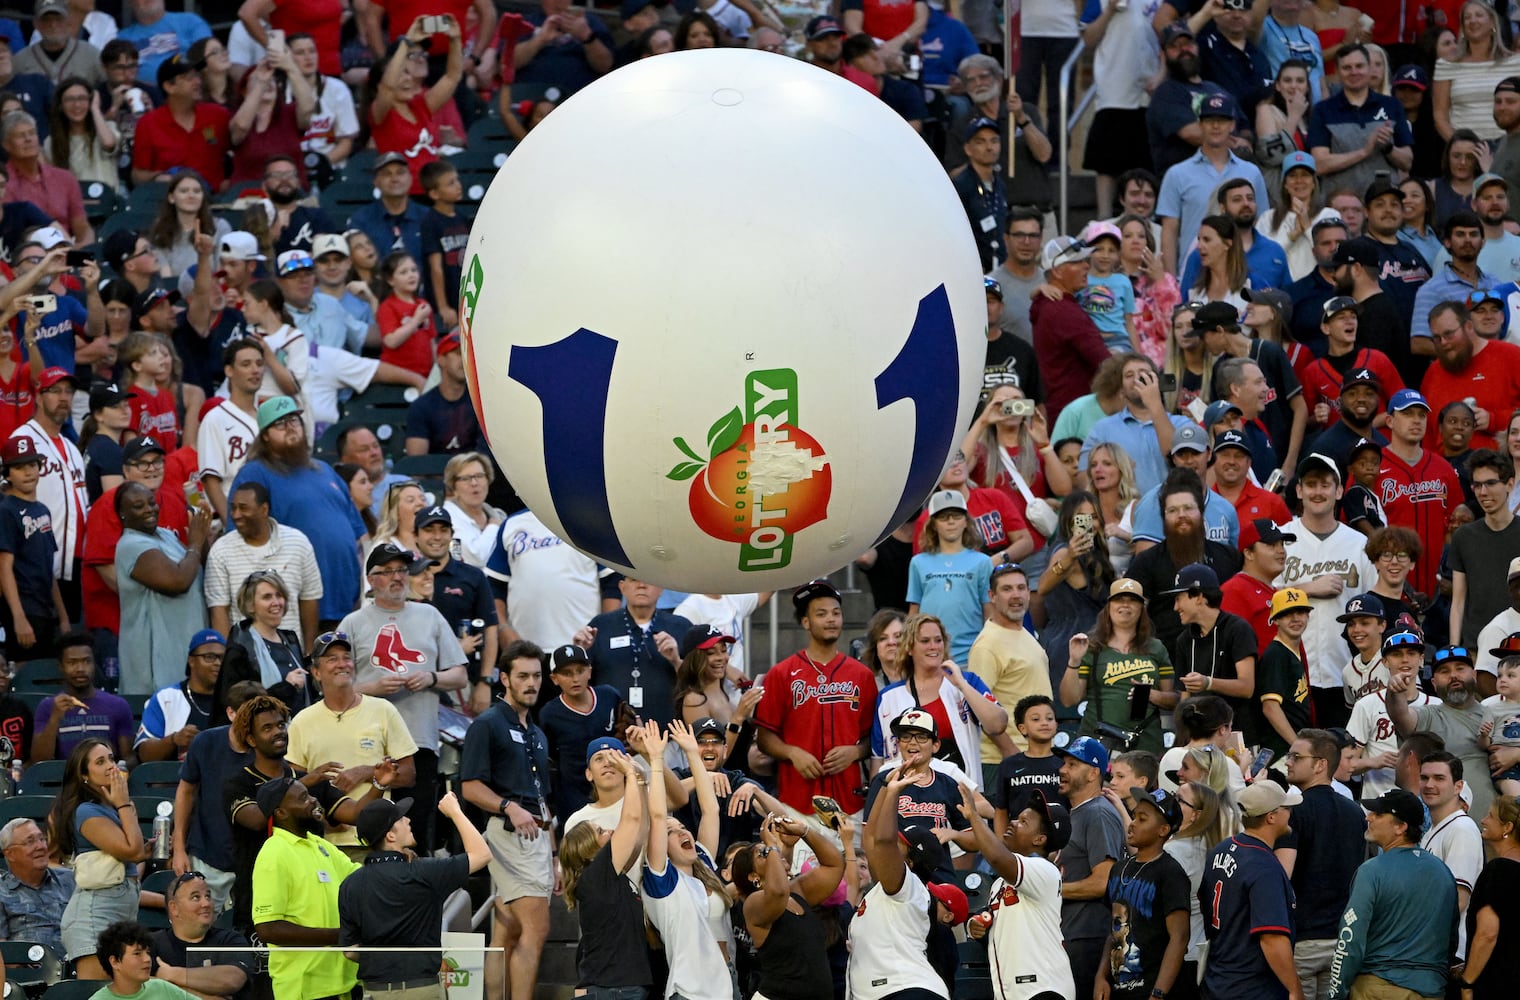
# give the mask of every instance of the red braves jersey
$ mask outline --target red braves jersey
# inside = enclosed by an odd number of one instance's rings
[[[1265,650],[1275,634],[1275,629],[1269,620],[1273,586],[1262,583],[1244,572],[1240,572],[1231,577],[1221,585],[1222,598],[1221,609],[1242,618],[1250,624],[1257,637],[1259,653]]]
[[[1411,466],[1389,448],[1384,450],[1377,481],[1377,496],[1383,507],[1389,524],[1412,528],[1420,537],[1424,552],[1411,570],[1410,579],[1416,590],[1428,596],[1435,596],[1436,577],[1450,513],[1462,500],[1461,484],[1450,464],[1436,452],[1424,449],[1415,463]]]
[[[1456,400],[1472,398],[1477,406],[1489,412],[1489,430],[1475,430],[1470,440],[1470,448],[1496,448],[1493,429],[1504,426],[1520,399],[1520,346],[1501,341],[1483,341],[1484,345],[1461,373],[1448,372],[1440,363],[1431,364],[1422,381],[1422,392],[1432,408],[1425,441],[1426,449],[1440,448],[1439,413],[1445,405]]]
[[[803,749],[821,762],[834,747],[855,745],[871,735],[877,691],[874,675],[861,663],[840,653],[820,668],[802,651],[774,666],[763,678],[764,693],[754,715],[756,724],[777,734],[787,744]],[[848,814],[863,810],[864,798],[859,790],[863,784],[861,769],[853,763],[840,772],[809,781],[787,763],[777,762],[777,795],[781,801],[805,814],[812,814],[812,795],[833,797]]]
[[[1304,365],[1299,374],[1312,423],[1315,406],[1321,402],[1328,403],[1331,413],[1324,426],[1328,427],[1339,419],[1341,386],[1344,377],[1324,358],[1314,358]],[[1351,370],[1366,369],[1376,376],[1381,385],[1380,404],[1384,404],[1391,395],[1405,387],[1395,367],[1384,353],[1375,349],[1365,348],[1358,351]]]
[[[172,396],[166,391],[151,392],[134,386],[129,391],[128,403],[131,422],[130,427],[141,436],[154,438],[167,453],[179,448],[180,427]]]

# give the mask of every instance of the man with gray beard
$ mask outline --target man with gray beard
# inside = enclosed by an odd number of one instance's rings
[[[1005,128],[1011,114],[1015,124],[1015,155],[1026,154],[1039,164],[1049,162],[1053,152],[1051,141],[1046,135],[1038,107],[1023,105],[1016,92],[1005,98],[1007,89],[1002,64],[985,54],[964,58],[957,67],[957,75],[966,87],[966,95],[950,97],[949,141],[946,145],[943,161],[947,171],[955,172],[967,163],[967,155],[959,140],[973,120],[986,117],[1000,124],[1000,131]],[[1025,204],[1030,202],[1017,196],[1010,188],[1010,201],[1014,204]],[[1000,135],[1006,151],[1009,137]],[[1020,175],[1016,167],[1014,177]]]
[[[1471,815],[1478,817],[1487,816],[1494,795],[1489,756],[1478,746],[1478,734],[1486,714],[1477,695],[1475,672],[1471,662],[1455,657],[1449,657],[1434,664],[1430,684],[1440,702],[1416,708],[1403,696],[1416,679],[1410,673],[1392,676],[1385,701],[1389,717],[1401,739],[1417,731],[1429,731],[1443,738],[1446,750],[1461,759],[1467,784],[1472,793]]]

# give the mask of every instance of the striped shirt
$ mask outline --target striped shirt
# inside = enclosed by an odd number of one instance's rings
[[[207,607],[228,607],[234,622],[240,617],[235,601],[239,589],[250,573],[260,570],[275,570],[287,586],[290,597],[280,627],[300,633],[299,600],[320,600],[323,595],[323,585],[312,544],[304,533],[293,527],[281,525],[269,518],[269,540],[263,546],[252,546],[236,531],[223,535],[212,547],[207,558],[204,582],[204,591]]]

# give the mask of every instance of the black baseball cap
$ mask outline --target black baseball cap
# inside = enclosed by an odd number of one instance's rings
[[[734,643],[736,638],[710,624],[695,625],[686,632],[681,641],[679,651],[683,659],[694,651],[710,649],[721,642]]]
[[[392,542],[385,542],[373,548],[366,559],[365,566],[366,574],[378,567],[394,561],[400,561],[406,563],[409,568],[413,560],[413,553]]]
[[[1321,312],[1321,322],[1327,322],[1340,312],[1349,311],[1358,316],[1362,313],[1362,306],[1353,298],[1349,296],[1333,296],[1324,303]]]
[[[296,777],[285,775],[264,782],[258,788],[255,794],[255,801],[258,808],[265,817],[272,818],[282,802],[289,787],[297,781]]]
[[[725,727],[716,720],[710,717],[705,716],[696,720],[691,727],[694,738],[700,740],[704,735],[717,734],[720,740],[726,741]]]
[[[370,802],[362,809],[355,824],[356,831],[362,842],[372,848],[378,848],[395,823],[406,816],[412,805],[413,800],[409,798],[393,801],[381,798]]]
[[[1192,321],[1192,330],[1201,333],[1221,327],[1238,327],[1240,323],[1240,315],[1237,307],[1227,302],[1216,301],[1206,303],[1195,311]]]
[[[1336,267],[1347,264],[1355,263],[1370,268],[1378,267],[1380,258],[1375,242],[1368,237],[1357,237],[1352,239],[1344,240],[1339,244],[1331,259],[1331,266]]]
[[[795,613],[800,617],[805,616],[812,600],[824,597],[830,597],[842,603],[840,592],[827,580],[820,578],[812,581],[798,588],[793,592],[792,599]]]
[[[574,666],[583,664],[589,666],[591,662],[587,653],[583,648],[572,644],[565,644],[555,648],[552,653],[551,658],[552,663],[551,672],[556,672]]]
[[[145,455],[150,453],[165,454],[165,449],[153,437],[141,436],[132,440],[122,447],[122,460],[124,464],[130,464],[139,460]]]
[[[1368,205],[1377,198],[1387,195],[1393,195],[1402,203],[1405,197],[1401,189],[1386,177],[1381,177],[1374,180],[1365,190],[1363,204]]]
[[[1408,826],[1407,836],[1411,839],[1417,839],[1423,830],[1425,812],[1421,799],[1412,793],[1401,788],[1394,788],[1375,798],[1361,803],[1366,812],[1391,815]]]
[[[418,531],[427,526],[434,524],[445,524],[453,528],[452,518],[446,507],[440,504],[427,507],[418,511],[414,519],[414,531]]]
[[[1217,594],[1220,590],[1220,584],[1216,572],[1206,564],[1192,563],[1182,568],[1177,574],[1174,588],[1161,592],[1161,596],[1189,593]]]
[[[1216,455],[1221,451],[1227,448],[1235,448],[1250,455],[1251,450],[1243,434],[1236,430],[1227,430],[1216,435],[1213,446],[1213,450]]]
[[[1368,385],[1381,395],[1382,389],[1380,380],[1374,372],[1366,368],[1357,368],[1349,372],[1343,377],[1339,394],[1344,395],[1348,389],[1358,385]]]
[[[1070,814],[1067,808],[1058,803],[1049,800],[1042,789],[1036,788],[1031,793],[1028,805],[1043,817],[1046,833],[1045,849],[1047,853],[1061,850],[1069,843],[1071,832]]]
[[[89,404],[91,412],[104,408],[118,405],[130,398],[130,394],[122,390],[115,384],[108,384],[94,386],[90,391]]]

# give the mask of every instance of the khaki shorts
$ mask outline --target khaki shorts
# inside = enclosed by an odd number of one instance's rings
[[[502,817],[493,817],[488,821],[484,835],[492,855],[489,868],[494,893],[501,902],[508,903],[523,897],[550,897],[554,883],[553,857],[550,831],[541,830],[537,839],[530,840],[519,835],[507,825]]]

